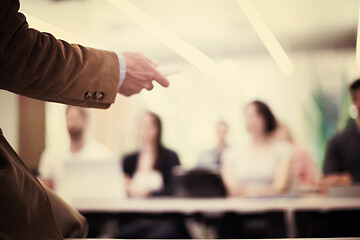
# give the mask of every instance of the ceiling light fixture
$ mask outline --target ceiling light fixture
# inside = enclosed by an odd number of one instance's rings
[[[220,65],[213,60],[205,54],[177,35],[164,26],[133,3],[127,0],[108,0],[108,2],[126,16],[148,31],[155,37],[182,57],[189,62],[195,66],[203,72],[212,78],[217,79],[221,78],[221,70]]]
[[[294,67],[291,61],[286,53],[270,29],[262,17],[253,4],[251,0],[237,0],[238,5],[239,5],[248,19],[250,23],[261,40],[272,57],[283,73],[287,75],[291,75],[294,71]]]
[[[356,52],[356,62],[359,67],[360,65],[360,38],[359,33],[360,35],[360,2],[359,0],[359,5],[358,18],[358,22],[357,35]]]

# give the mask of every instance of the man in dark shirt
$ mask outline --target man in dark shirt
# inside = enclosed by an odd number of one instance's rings
[[[325,158],[323,171],[325,176],[323,182],[325,191],[327,186],[336,185],[349,185],[353,183],[360,183],[360,112],[360,79],[358,79],[350,85],[350,91],[353,103],[356,108],[358,113],[356,118],[355,123],[336,135],[329,141]]]

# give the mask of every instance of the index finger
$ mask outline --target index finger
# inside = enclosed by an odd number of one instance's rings
[[[155,73],[154,80],[160,84],[160,85],[164,87],[168,87],[169,86],[169,82],[166,77],[165,77],[157,71],[155,69]]]

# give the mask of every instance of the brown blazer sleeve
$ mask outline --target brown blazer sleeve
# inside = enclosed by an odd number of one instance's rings
[[[50,189],[44,186],[46,192],[49,199],[52,211],[56,225],[58,229],[64,238],[86,238],[88,231],[88,224],[86,218],[80,214],[77,210],[74,209],[65,202],[59,197]]]
[[[1,0],[0,7],[0,88],[22,95],[42,100],[62,103],[86,107],[107,108],[114,102],[118,90],[119,76],[119,64],[116,54],[112,52],[84,47],[80,45],[72,44],[57,39],[49,33],[42,33],[36,30],[29,28],[24,15],[18,12],[19,8],[19,0]]]

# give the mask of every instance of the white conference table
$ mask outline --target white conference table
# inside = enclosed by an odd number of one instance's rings
[[[274,197],[252,198],[221,198],[209,199],[177,198],[131,199],[101,198],[79,198],[72,201],[72,206],[82,212],[133,213],[172,213],[191,214],[195,213],[212,214],[221,214],[227,212],[250,213],[276,211],[284,211],[287,225],[288,237],[296,237],[296,227],[294,217],[295,211],[306,210],[320,211],[360,209],[360,198],[348,198],[316,196],[309,196],[307,197]]]

